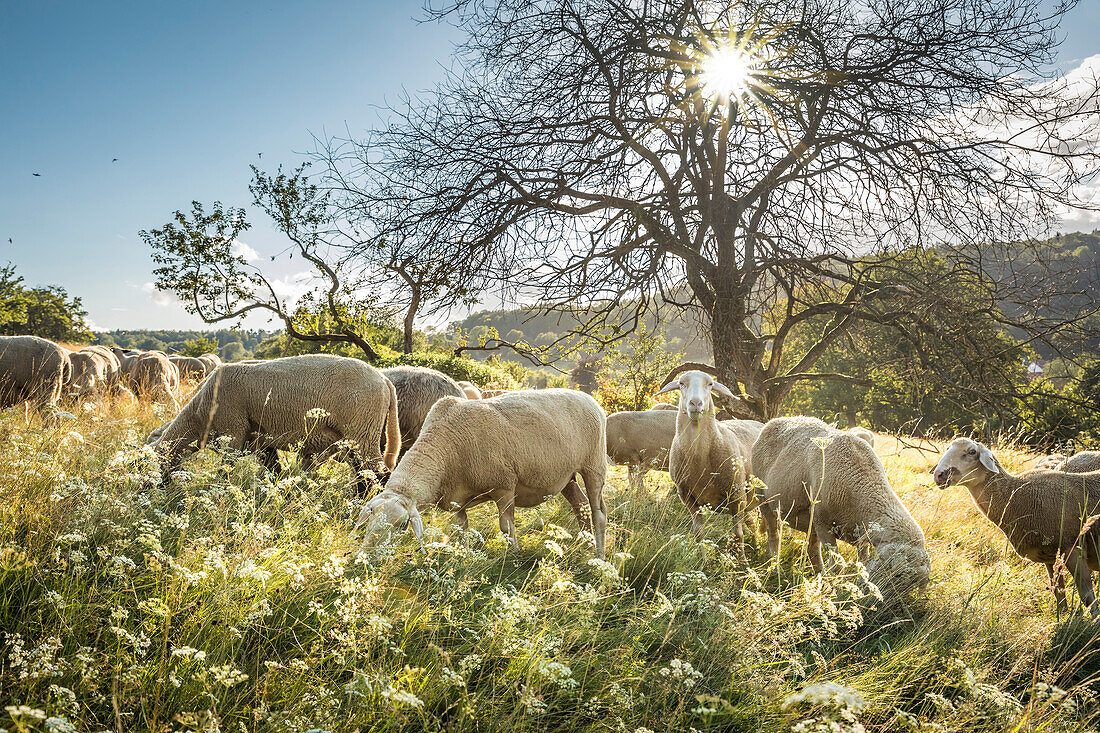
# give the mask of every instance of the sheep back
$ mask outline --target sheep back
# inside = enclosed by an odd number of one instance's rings
[[[258,435],[265,446],[281,449],[300,448],[307,455],[324,452],[342,439],[353,442],[367,460],[380,458],[379,445],[384,426],[394,424],[386,449],[387,465],[391,468],[399,446],[396,411],[397,407],[393,385],[377,370],[359,359],[315,354],[274,359],[255,364],[222,364],[206,379],[173,421],[165,427],[157,444],[168,456],[203,447],[211,437],[227,436],[231,447],[241,449]]]
[[[466,399],[466,394],[457,382],[441,372],[426,367],[406,366],[383,368],[382,373],[394,386],[398,401],[398,415],[403,449],[407,451],[420,434],[422,426],[432,406],[440,399],[446,396],[453,396]]]
[[[1075,454],[1066,461],[1064,466],[1059,469],[1068,473],[1089,473],[1095,471],[1100,470],[1100,451],[1083,451]]]
[[[669,451],[676,434],[676,412],[665,410],[648,410],[644,411],[626,411],[614,413],[606,417],[606,433],[607,455],[616,465],[643,465],[667,472]]]
[[[0,407],[5,408],[27,401],[33,402],[39,407],[56,404],[62,393],[63,388],[71,379],[72,367],[69,355],[66,350],[49,340],[33,336],[0,336]]]
[[[403,494],[418,502],[431,503],[447,509],[499,498],[514,490],[515,507],[532,507],[559,493],[577,472],[599,477],[601,482],[606,475],[604,411],[590,395],[567,389],[547,389],[516,392],[487,400],[469,400],[448,396],[435,403],[429,412],[419,438],[394,470],[386,489]]]

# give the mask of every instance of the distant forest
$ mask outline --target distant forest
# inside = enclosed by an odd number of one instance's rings
[[[234,361],[252,357],[256,349],[264,340],[275,336],[277,332],[261,330],[238,330],[223,329],[215,331],[183,330],[119,330],[95,333],[96,343],[124,348],[148,350],[160,350],[170,354],[183,352],[187,342],[202,339],[211,339],[217,343],[217,352],[223,360]]]

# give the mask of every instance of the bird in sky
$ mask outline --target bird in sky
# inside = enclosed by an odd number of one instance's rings
[[[35,177],[40,177],[41,175],[42,174],[36,172],[32,174]]]
[[[263,153],[261,152],[258,153],[258,158],[262,158]]]
[[[117,158],[113,158],[112,160],[113,164],[114,162],[118,162],[118,158],[116,157]]]

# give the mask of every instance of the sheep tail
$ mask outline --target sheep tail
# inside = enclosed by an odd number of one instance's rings
[[[395,388],[392,382],[386,379],[389,390],[389,407],[386,422],[386,445],[384,459],[384,464],[388,470],[392,471],[396,465],[398,455],[401,448],[401,437],[398,416],[397,397]]]

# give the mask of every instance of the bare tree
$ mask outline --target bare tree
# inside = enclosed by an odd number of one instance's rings
[[[243,209],[226,208],[216,201],[208,214],[201,203],[193,201],[190,216],[177,210],[171,223],[139,234],[152,249],[158,289],[176,293],[188,311],[208,322],[238,321],[252,312],[267,312],[283,322],[287,335],[294,339],[324,343],[345,342],[358,346],[372,362],[380,358],[372,344],[355,329],[356,314],[363,306],[342,275],[336,258],[327,251],[333,231],[327,195],[307,180],[302,166],[287,175],[281,171],[272,176],[253,168],[254,177],[250,188],[256,205],[263,209],[289,241],[293,252],[312,265],[316,276],[325,284],[311,301],[322,305],[334,330],[301,330],[295,315],[295,303],[286,300],[259,267],[248,261],[239,249],[238,236],[250,228]]]
[[[1096,80],[1069,89],[1048,75],[1064,5],[1047,12],[1041,0],[722,0],[440,0],[428,13],[467,33],[457,52],[458,69],[432,93],[393,109],[394,123],[360,141],[331,140],[322,156],[358,205],[384,200],[383,191],[362,181],[402,181],[403,213],[390,226],[431,233],[516,296],[536,299],[542,307],[584,312],[583,331],[609,341],[631,332],[650,303],[664,300],[697,310],[711,342],[716,375],[747,393],[758,417],[774,417],[793,385],[802,380],[853,380],[851,375],[816,371],[820,356],[860,320],[889,324],[917,337],[927,308],[980,308],[1033,343],[1048,342],[1082,314],[1023,307],[1069,294],[1058,272],[1041,281],[1016,275],[1000,243],[1022,241],[1049,224],[1058,207],[1079,206],[1078,187],[1097,171],[1097,154],[1086,136],[1097,111]],[[933,249],[949,256],[948,278],[980,283],[998,294],[987,303],[955,303],[950,286],[928,291],[916,254]],[[816,338],[797,355],[788,351],[793,331],[817,328]],[[1041,256],[1018,243],[1011,255]]]

